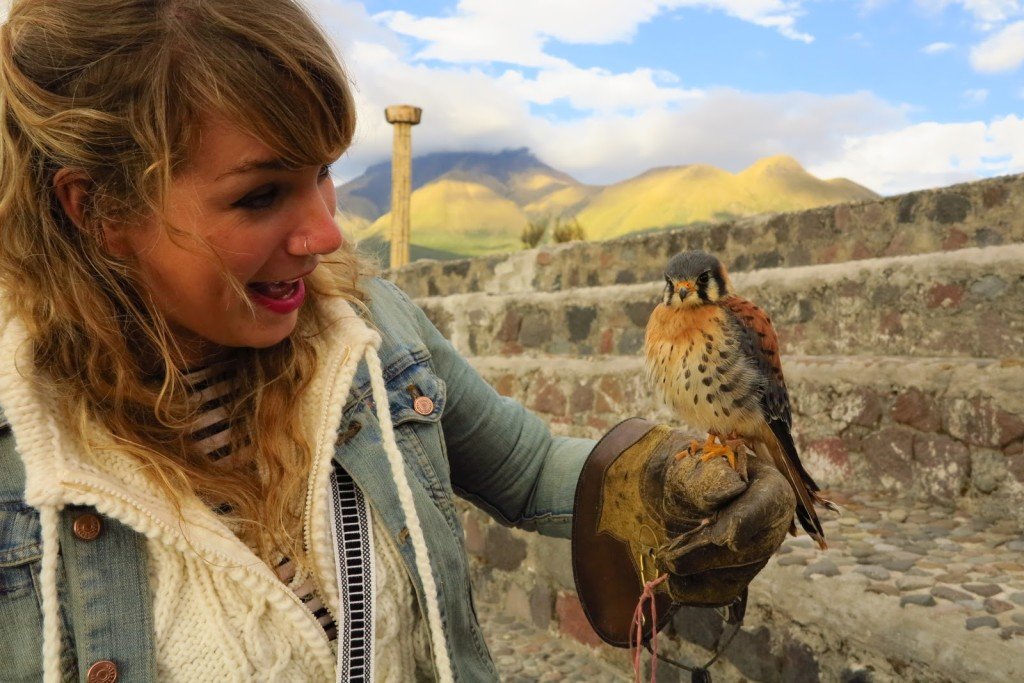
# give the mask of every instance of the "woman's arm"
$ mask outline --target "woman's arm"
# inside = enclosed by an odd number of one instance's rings
[[[469,364],[441,334],[421,310],[397,286],[387,283],[415,321],[432,356],[431,366],[447,385],[447,404],[441,421],[448,452],[453,486],[458,494],[484,509],[503,523],[553,536],[570,537],[575,490],[581,469],[594,444],[592,440],[552,436],[545,423],[516,401],[499,395]]]

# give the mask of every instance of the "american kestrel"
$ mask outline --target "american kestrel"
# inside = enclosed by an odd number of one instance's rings
[[[749,301],[734,294],[725,267],[713,255],[700,251],[688,251],[671,258],[665,272],[666,284],[662,301],[652,312],[647,325],[644,345],[646,374],[657,394],[686,422],[709,433],[701,458],[724,456],[735,466],[731,442],[739,439],[751,446],[756,457],[769,458],[789,482],[797,496],[796,516],[804,530],[825,549],[824,533],[814,507],[816,503],[835,510],[834,505],[820,496],[818,486],[802,466],[791,433],[791,408],[780,361],[777,335],[767,314]],[[695,441],[690,450],[694,453],[699,446]],[[722,446],[715,443],[716,437],[722,438]]]

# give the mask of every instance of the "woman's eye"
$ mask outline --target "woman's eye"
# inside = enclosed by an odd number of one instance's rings
[[[333,164],[327,164],[322,166],[318,176],[320,180],[325,179],[330,176],[331,169]]]
[[[273,202],[277,195],[277,190],[274,186],[267,188],[263,188],[247,195],[236,202],[233,206],[241,208],[254,209],[260,209],[269,207]]]

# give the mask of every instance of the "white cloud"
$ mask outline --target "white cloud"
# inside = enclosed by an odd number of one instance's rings
[[[563,0],[553,3],[548,0],[460,0],[454,13],[447,16],[416,16],[404,11],[383,12],[375,17],[396,32],[426,42],[416,58],[456,63],[481,63],[496,62],[535,67],[565,66],[564,61],[547,54],[544,48],[549,40],[572,44],[607,44],[631,41],[639,26],[665,11],[688,7],[720,11],[744,21],[775,30],[791,39],[811,43],[813,37],[796,29],[796,19],[802,12],[800,5],[803,0]]]
[[[877,190],[888,194],[973,180],[994,175],[1024,171],[1024,119],[1011,115],[989,122],[947,123],[928,122],[908,126],[882,133],[848,137],[841,153],[835,160],[811,166],[810,170],[823,177],[846,176]]]
[[[933,42],[922,48],[922,52],[929,55],[935,55],[947,52],[951,50],[955,47],[953,44],[946,42]]]
[[[954,5],[960,6],[963,10],[973,16],[979,29],[988,30],[1024,12],[1024,7],[1020,0],[917,0],[919,6],[939,13],[949,6]]]
[[[525,100],[533,104],[546,105],[565,99],[576,110],[601,112],[639,110],[676,103],[701,96],[701,92],[668,85],[676,83],[679,79],[670,72],[641,69],[626,73],[614,73],[598,68],[584,69],[569,66],[553,69],[542,70],[533,78],[526,77],[521,71],[508,70],[499,78],[499,82],[505,85]]]
[[[633,115],[592,116],[573,122],[537,121],[531,146],[546,161],[588,182],[607,183],[627,178],[657,166],[706,162],[735,172],[764,156],[782,153],[790,154],[807,164],[831,159],[843,150],[844,137],[863,134],[902,121],[904,113],[867,93],[830,97],[801,93],[763,95],[746,93],[730,89],[716,89],[680,107],[654,109]]]
[[[992,73],[1012,70],[1024,63],[1024,21],[1019,21],[1006,26],[972,49],[970,59],[972,66],[978,71],[985,73]]]

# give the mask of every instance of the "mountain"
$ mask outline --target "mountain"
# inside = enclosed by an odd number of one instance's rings
[[[412,165],[412,188],[414,192],[425,185],[442,178],[450,178],[474,182],[488,186],[497,194],[522,205],[541,200],[547,195],[567,187],[585,187],[567,175],[541,162],[526,147],[494,153],[466,152],[432,153],[414,158]],[[337,188],[338,206],[351,214],[373,221],[390,211],[391,161],[371,165],[363,175]]]
[[[769,212],[792,211],[845,202],[874,198],[878,195],[848,180],[826,181],[812,176],[795,160],[786,156],[775,156],[759,160],[742,172],[733,174],[711,166],[700,164],[654,169],[634,178],[606,187],[576,215],[590,239],[606,239],[641,230],[715,221]]]
[[[510,251],[520,248],[519,235],[528,218],[518,204],[485,184],[446,176],[428,184],[413,192],[411,199],[410,214],[412,218],[412,240],[418,245],[434,249],[472,255]],[[391,225],[391,213],[380,217],[363,232],[363,236],[379,236],[386,239]]]
[[[879,197],[874,192],[847,179],[822,180],[812,175],[788,155],[768,157],[735,174],[704,164],[656,168],[630,179],[604,187],[586,185],[543,163],[525,148],[497,153],[434,153],[413,159],[411,209],[413,250],[433,254],[478,255],[520,249],[520,234],[528,221],[559,217],[576,217],[590,239],[606,239],[639,231],[721,220],[769,212],[789,211]],[[362,176],[337,188],[340,221],[359,241],[385,247],[390,227],[390,162],[373,165]]]

